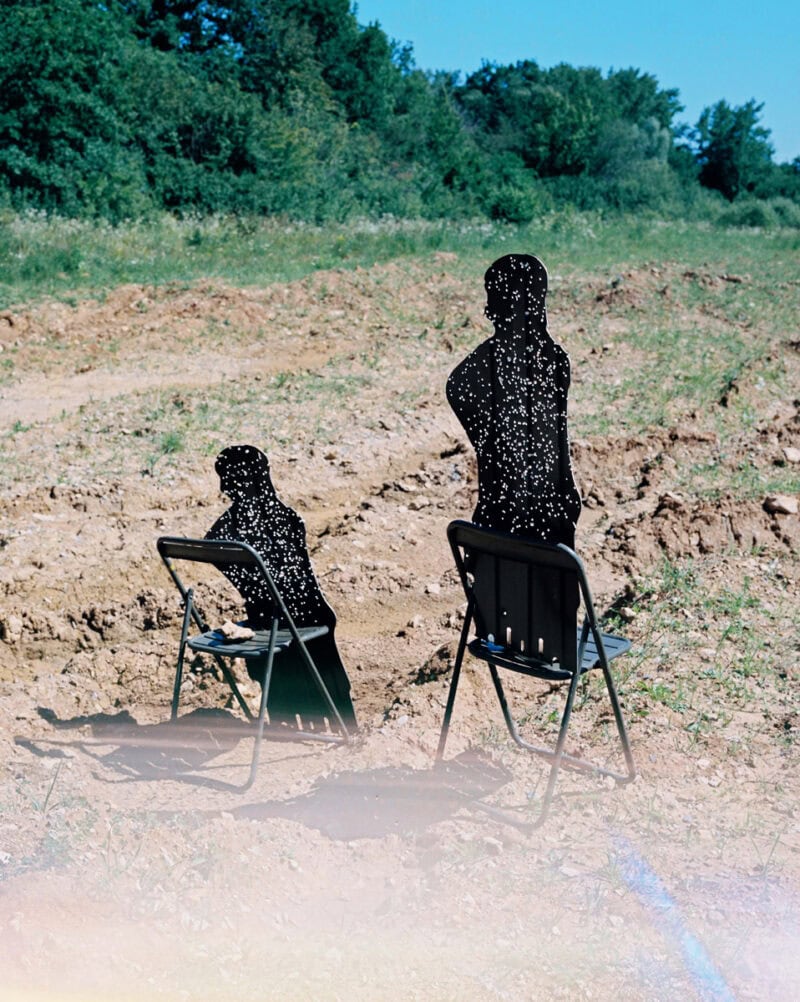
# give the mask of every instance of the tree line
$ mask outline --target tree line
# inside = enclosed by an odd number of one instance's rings
[[[757,101],[733,108],[723,100],[704,111],[693,128],[676,124],[682,108],[677,90],[661,88],[653,75],[633,68],[607,72],[563,64],[544,70],[532,59],[505,66],[487,63],[470,75],[423,71],[415,66],[412,49],[390,40],[378,24],[360,25],[349,0],[6,0],[0,8],[0,205],[118,221],[156,211],[274,215],[317,221],[357,216],[487,217],[523,222],[556,205],[652,211],[681,216],[702,211],[709,201],[768,200],[788,218],[800,217],[800,160],[777,165]]]

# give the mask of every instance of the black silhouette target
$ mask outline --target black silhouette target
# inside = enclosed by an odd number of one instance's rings
[[[234,446],[224,449],[216,461],[215,468],[220,478],[220,488],[233,502],[208,531],[206,538],[234,540],[250,544],[263,559],[296,626],[327,625],[329,634],[306,643],[308,649],[345,723],[356,724],[350,693],[350,684],[336,645],[335,634],[336,616],[324,598],[308,556],[304,522],[297,513],[278,498],[272,483],[268,457],[254,446]],[[275,660],[267,708],[272,721],[293,721],[298,713],[303,719],[329,717],[330,712],[298,653],[291,648]],[[240,567],[220,567],[244,599],[248,624],[255,628],[269,628],[276,610],[268,593],[252,570]]]
[[[467,356],[450,375],[446,389],[448,401],[466,431],[477,456],[479,493],[473,521],[481,526],[503,530],[547,542],[561,542],[573,548],[575,528],[582,507],[572,473],[567,428],[567,399],[570,377],[568,354],[549,336],[546,313],[547,273],[543,264],[534,256],[511,254],[497,260],[485,273],[486,301],[485,314],[494,326],[494,334]]]

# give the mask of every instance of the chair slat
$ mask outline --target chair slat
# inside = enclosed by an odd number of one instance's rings
[[[238,541],[195,539],[172,537],[160,537],[157,543],[159,552],[163,558],[209,563],[217,565],[260,565],[259,555],[247,544]]]

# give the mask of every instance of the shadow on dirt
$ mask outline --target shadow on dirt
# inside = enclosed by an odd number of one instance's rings
[[[509,771],[476,753],[465,752],[441,766],[424,770],[401,767],[388,767],[334,774],[318,781],[307,794],[291,799],[245,805],[232,811],[233,816],[257,820],[284,818],[317,830],[332,839],[346,841],[362,838],[381,838],[394,834],[401,836],[424,832],[430,826],[450,818],[463,809],[488,814],[498,820],[521,827],[528,826],[507,812],[483,803],[483,799],[494,794],[512,778]]]
[[[197,774],[199,770],[223,767],[210,764],[214,759],[233,750],[241,740],[252,737],[252,726],[223,709],[197,709],[173,721],[154,724],[139,724],[127,710],[116,714],[100,713],[60,720],[50,708],[38,707],[36,712],[56,730],[83,733],[70,738],[16,738],[14,743],[41,757],[65,757],[68,749],[78,749],[104,767],[125,777],[116,782],[170,779],[221,790],[237,790],[237,785]],[[98,779],[115,782],[99,775]]]
[[[483,800],[497,793],[511,778],[511,772],[477,752],[467,751],[438,766],[423,770],[406,767],[384,767],[333,774],[318,780],[309,792],[295,798],[247,804],[229,811],[234,817],[252,820],[287,819],[317,830],[332,839],[344,841],[419,833],[465,809],[520,828],[530,827],[524,816],[494,807]],[[174,721],[155,724],[139,724],[126,710],[116,714],[100,713],[60,720],[52,710],[40,706],[37,713],[59,732],[82,732],[68,738],[15,738],[17,745],[40,757],[64,759],[70,750],[78,750],[123,778],[115,780],[99,774],[95,777],[105,783],[171,780],[218,790],[241,791],[243,787],[202,774],[211,769],[232,767],[213,763],[216,758],[233,750],[240,741],[252,737],[252,726],[222,709],[197,709]]]

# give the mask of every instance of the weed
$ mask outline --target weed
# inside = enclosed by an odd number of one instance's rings
[[[184,433],[174,429],[161,434],[158,439],[156,451],[150,454],[147,460],[145,470],[152,475],[156,465],[163,457],[173,455],[183,450],[185,442]]]
[[[637,683],[636,688],[639,692],[648,697],[651,701],[659,703],[676,712],[682,713],[687,710],[688,704],[684,690],[680,684],[661,682],[651,682],[643,680]]]
[[[173,430],[168,432],[161,436],[159,443],[159,450],[162,455],[170,455],[180,451],[184,448],[184,437],[182,432]]]
[[[41,806],[38,802],[34,802],[34,807],[39,811],[42,816],[46,816],[52,795],[59,777],[63,760],[59,760]]]

